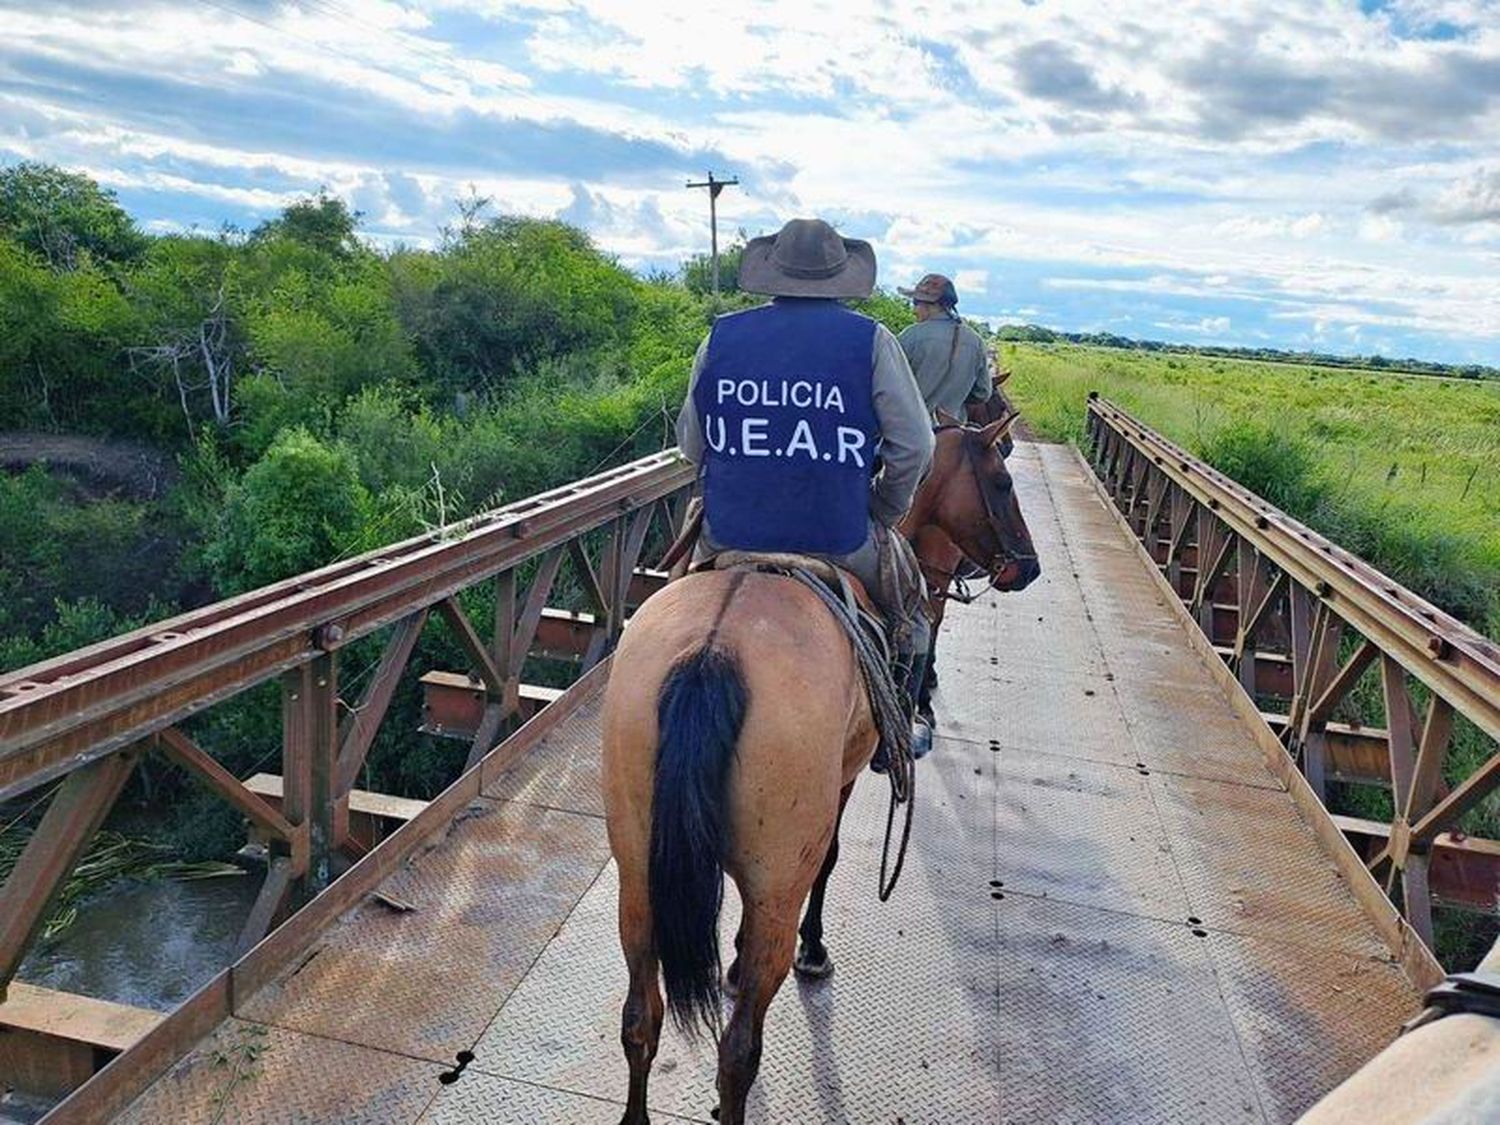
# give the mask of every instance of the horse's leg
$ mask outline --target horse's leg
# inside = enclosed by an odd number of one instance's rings
[[[793,965],[799,976],[816,979],[830,976],[834,967],[823,941],[823,912],[828,881],[836,865],[839,853],[839,834],[843,812],[853,788],[851,783],[841,791],[839,809],[826,857],[812,888],[800,929],[801,946]]]
[[[634,878],[627,881],[622,877],[620,892],[620,936],[629,972],[629,988],[622,1012],[621,1040],[629,1068],[628,1102],[620,1125],[648,1125],[647,1088],[650,1069],[657,1050],[664,1009],[659,983],[659,964],[652,945],[649,907],[644,879]]]
[[[720,1042],[718,1084],[720,1102],[719,1125],[742,1125],[748,1093],[757,1075],[761,1057],[765,1016],[772,1000],[790,970],[797,932],[784,918],[795,918],[795,913],[768,912],[746,903],[746,949],[743,955],[740,988],[731,1017]]]
[[[734,937],[735,958],[725,976],[725,992],[732,997],[738,994],[740,974],[740,956],[743,950],[744,932],[743,917]]]

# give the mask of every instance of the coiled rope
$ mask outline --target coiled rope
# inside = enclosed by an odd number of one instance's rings
[[[915,784],[915,765],[911,745],[911,711],[904,692],[898,685],[885,649],[865,629],[848,603],[822,579],[803,569],[789,568],[789,575],[813,591],[828,608],[850,638],[870,704],[880,744],[884,750],[891,790],[878,886],[879,901],[887,901],[894,889],[902,869],[911,831]],[[906,807],[903,828],[893,867],[887,879],[892,834],[897,808],[904,803]]]

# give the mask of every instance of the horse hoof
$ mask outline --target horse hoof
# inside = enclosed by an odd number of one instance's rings
[[[806,950],[800,950],[794,962],[794,969],[799,976],[808,979],[824,979],[830,976],[834,969],[834,964],[825,950],[819,959],[810,956]]]

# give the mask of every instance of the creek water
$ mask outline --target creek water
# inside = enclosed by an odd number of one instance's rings
[[[231,961],[234,946],[262,881],[257,874],[243,874],[196,880],[159,880],[121,883],[80,905],[77,920],[53,941],[35,945],[21,966],[17,977],[31,984],[160,1011],[169,1011]]]
[[[18,971],[17,978],[34,985],[165,1012],[176,1006],[232,961],[234,947],[263,879],[257,872],[196,880],[123,881],[80,904],[77,920],[54,940],[34,946]],[[27,1125],[38,1120],[54,1102],[6,1090],[0,1081],[0,1125]]]

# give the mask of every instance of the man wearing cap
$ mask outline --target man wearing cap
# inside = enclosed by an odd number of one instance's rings
[[[952,281],[943,274],[929,273],[912,288],[898,288],[898,292],[911,300],[918,321],[903,330],[898,339],[914,373],[929,413],[935,416],[939,410],[954,418],[963,419],[967,403],[985,401],[991,395],[991,380],[986,350],[980,337],[959,318],[955,310],[959,299]]]
[[[930,631],[921,602],[921,580],[906,541],[892,530],[908,510],[935,447],[929,416],[898,340],[884,326],[843,306],[841,300],[867,297],[875,286],[876,258],[868,242],[842,238],[827,222],[790,220],[777,235],[752,239],[742,252],[739,288],[774,298],[766,305],[719,316],[697,351],[676,434],[683,454],[701,468],[704,516],[700,555],[727,549],[817,555],[854,573],[892,624],[899,657],[907,668],[922,670]],[[930,747],[930,728],[914,730],[914,752]]]

